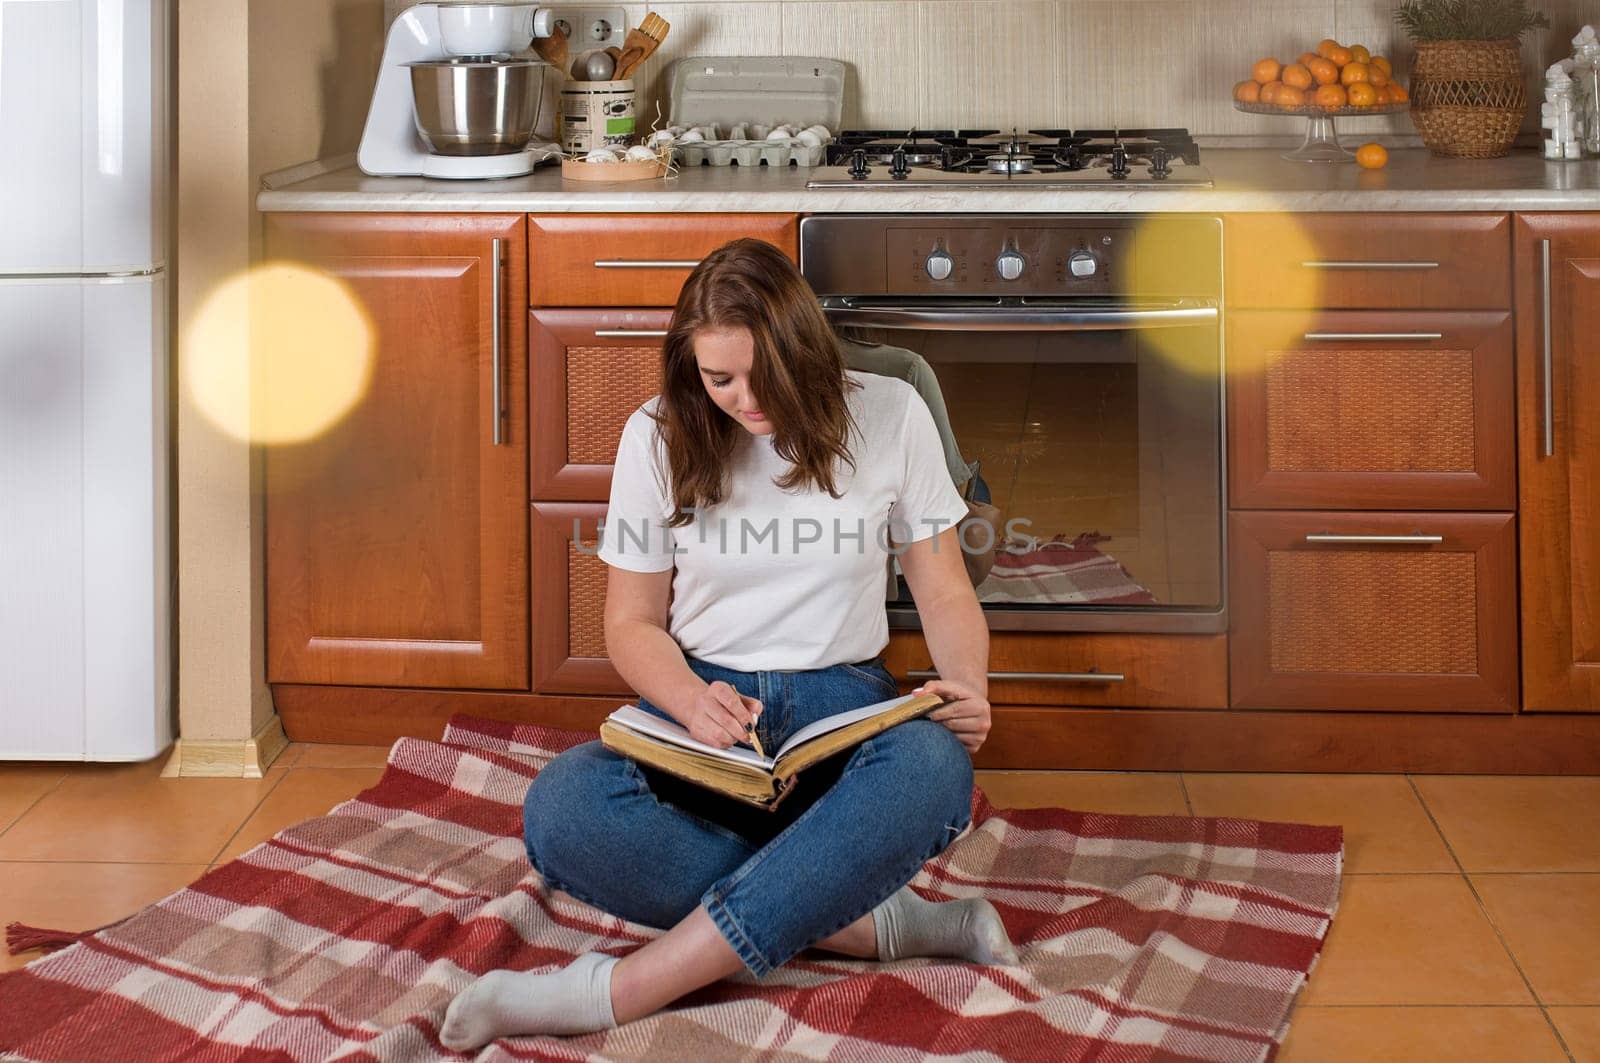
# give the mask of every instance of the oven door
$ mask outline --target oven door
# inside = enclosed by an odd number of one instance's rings
[[[910,375],[940,423],[954,477],[964,464],[977,470],[962,487],[985,522],[963,532],[978,598],[993,629],[1201,632],[1225,631],[1222,359],[1218,310],[1214,303],[1062,299],[916,299],[828,297],[822,304],[846,344],[846,361],[853,369]],[[904,577],[896,570],[887,602],[893,626],[919,626]],[[989,555],[987,526],[994,526],[996,547]]]

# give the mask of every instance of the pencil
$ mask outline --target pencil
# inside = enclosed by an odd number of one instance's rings
[[[753,726],[747,726],[747,736],[751,744],[760,757],[761,756],[765,760],[766,756],[756,732]]]

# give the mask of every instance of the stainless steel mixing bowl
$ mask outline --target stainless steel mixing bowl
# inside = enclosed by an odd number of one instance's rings
[[[416,128],[432,153],[453,156],[477,156],[513,153],[523,149],[532,135],[542,99],[544,62],[530,59],[458,58],[410,63]]]

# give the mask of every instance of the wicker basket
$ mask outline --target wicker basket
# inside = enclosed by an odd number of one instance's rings
[[[1412,118],[1424,142],[1436,156],[1487,158],[1507,155],[1525,116],[1527,97],[1517,41],[1440,40],[1416,42],[1410,90]]]

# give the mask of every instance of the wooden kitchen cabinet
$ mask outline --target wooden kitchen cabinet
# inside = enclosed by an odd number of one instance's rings
[[[609,498],[611,472],[622,430],[630,415],[660,390],[662,338],[672,316],[669,309],[533,309],[530,326],[530,422],[532,433],[530,497],[537,500],[605,501]]]
[[[1229,498],[1234,508],[1514,510],[1516,503],[1512,322],[1506,311],[1322,311],[1313,315],[1281,311],[1240,311],[1230,314],[1228,344]]]
[[[1437,712],[1512,712],[1517,707],[1516,572],[1515,517],[1508,513],[1239,512],[1230,514],[1230,691],[1235,708]]]
[[[1600,214],[1522,214],[1516,221],[1518,446],[1522,527],[1520,563],[1524,710],[1600,712]]]
[[[1510,216],[1503,213],[1266,213],[1230,215],[1225,221],[1225,291],[1231,308],[1402,309],[1509,309],[1512,302]]]
[[[988,700],[993,704],[1092,707],[1219,709],[1227,707],[1227,636],[1211,635],[990,632]],[[933,663],[922,631],[893,630],[884,656],[886,666],[907,691],[927,679]]]
[[[598,521],[605,516],[605,503],[534,503],[531,508],[533,690],[543,694],[614,694],[632,699],[633,693],[608,659],[604,632],[604,617],[608,567],[596,554]]]
[[[529,217],[530,301],[533,306],[673,306],[691,269],[706,255],[732,240],[748,237],[774,244],[793,260],[798,258],[798,217],[792,214],[684,214],[616,215],[564,214]]]
[[[526,228],[523,216],[321,215],[273,215],[266,231],[271,256],[304,262],[341,280],[358,301],[374,329],[375,357],[368,390],[345,419],[309,443],[268,448],[266,456],[266,552],[268,680],[272,682],[527,691],[529,671],[526,349]]]

